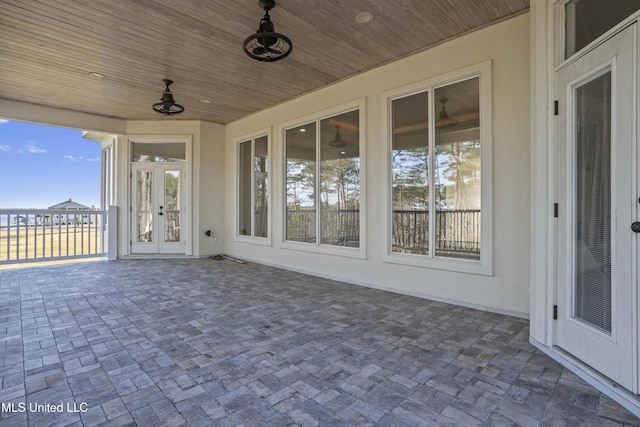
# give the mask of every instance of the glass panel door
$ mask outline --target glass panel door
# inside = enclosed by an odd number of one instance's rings
[[[149,170],[137,170],[136,175],[136,242],[153,242],[153,181],[153,171]]]
[[[132,163],[132,226],[131,253],[185,253],[183,226],[183,216],[186,209],[183,198],[184,166],[179,164],[159,163],[151,162],[147,163]]]
[[[636,218],[637,189],[634,185],[635,154],[637,147],[633,129],[636,124],[635,104],[634,41],[637,29],[633,25],[558,71],[559,114],[558,169],[558,313],[556,325],[556,345],[626,389],[637,392],[637,373],[633,370],[634,351],[634,314],[637,304],[633,297],[637,284],[633,273],[638,263],[633,250],[638,238],[629,226]]]
[[[164,242],[169,242],[173,243],[181,241],[181,212],[180,208],[181,204],[181,170],[164,170],[164,205],[159,207],[164,211]]]

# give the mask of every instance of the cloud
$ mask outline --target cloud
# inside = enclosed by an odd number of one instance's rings
[[[0,145],[0,152],[4,152],[12,150],[10,149],[12,148],[8,145]]]
[[[4,124],[9,122],[9,120],[4,119],[0,119],[0,125]]]
[[[74,162],[79,161],[99,162],[101,160],[98,158],[85,158],[81,156],[68,155],[64,155],[63,158]]]
[[[35,142],[31,141],[29,141],[29,142],[26,146],[26,151],[29,153],[36,154],[45,153],[48,151],[47,150],[43,148],[38,146]]]

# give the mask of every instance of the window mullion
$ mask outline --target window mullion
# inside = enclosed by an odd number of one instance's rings
[[[250,176],[251,182],[250,188],[251,194],[250,218],[251,230],[251,237],[255,237],[255,194],[256,190],[255,185],[256,181],[255,180],[255,138],[250,139],[251,149],[251,160],[250,164],[251,168],[251,172]]]
[[[435,107],[434,92],[431,87],[428,92],[428,136],[428,175],[427,173],[429,196],[428,200],[429,224],[428,230],[429,236],[429,244],[428,257],[434,258],[436,250],[436,232],[437,228],[436,219],[436,208],[435,203],[436,199],[435,176],[435,167],[436,167],[434,155],[435,151],[435,122],[436,124],[435,113],[436,109]]]
[[[321,178],[320,175],[321,167],[320,130],[320,120],[316,120],[315,139],[315,148],[316,152],[315,157],[315,187],[314,191],[315,197],[316,225],[316,247],[321,244],[321,205],[320,201],[321,193],[320,183]]]

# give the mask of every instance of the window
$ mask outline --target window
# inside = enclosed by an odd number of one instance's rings
[[[490,205],[490,192],[483,187],[490,184],[489,160],[490,152],[489,143],[482,138],[484,133],[481,117],[490,105],[488,95],[482,100],[481,93],[490,93],[490,88],[481,84],[480,73],[476,72],[443,84],[425,84],[416,89],[395,97],[389,97],[390,179],[389,246],[390,255],[401,256],[406,260],[411,259],[422,265],[426,262],[438,268],[437,262],[444,261],[447,269],[456,261],[478,264],[490,256],[482,252],[487,249],[487,233],[490,229],[490,218],[483,218],[485,204]],[[491,271],[488,265],[477,272]]]
[[[636,0],[617,0],[613,1],[591,0],[570,0],[565,6],[565,58],[568,58],[586,46],[620,22],[640,9],[640,3]]]
[[[360,248],[360,110],[356,109],[286,129],[286,240],[313,244],[356,248]]]
[[[238,170],[239,197],[238,202],[238,227],[237,234],[241,236],[268,238],[268,211],[269,189],[268,175],[269,169],[268,144],[268,135],[263,135],[239,142],[238,147],[238,157],[239,161]]]
[[[132,142],[132,162],[184,162],[186,159],[186,147],[184,143],[168,143],[164,142],[158,143],[140,143]]]

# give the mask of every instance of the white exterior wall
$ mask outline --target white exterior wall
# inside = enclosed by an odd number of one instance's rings
[[[232,123],[226,126],[225,190],[225,252],[232,256],[359,284],[526,317],[529,313],[530,155],[529,14],[524,14],[401,60],[359,75]],[[493,173],[493,274],[489,276],[454,272],[383,262],[386,238],[381,232],[385,227],[381,222],[387,204],[385,177],[379,172],[386,170],[387,143],[381,122],[383,107],[382,93],[410,84],[449,73],[488,60],[492,60]],[[367,225],[365,259],[354,258],[289,249],[283,247],[284,178],[282,125],[303,117],[310,117],[319,112],[362,99],[366,98],[365,119],[365,174],[362,178],[366,185],[363,209]],[[271,127],[271,198],[272,220],[270,225],[271,247],[235,240],[235,224],[237,213],[236,175],[237,171],[236,138]]]

